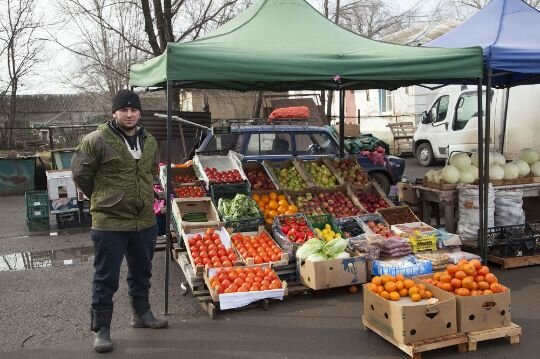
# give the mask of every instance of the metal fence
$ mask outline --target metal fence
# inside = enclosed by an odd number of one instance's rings
[[[85,135],[95,130],[98,125],[80,125],[78,126],[60,126],[40,127],[36,128],[30,127],[0,127],[0,150],[14,150],[20,152],[32,152],[47,151],[66,148],[73,148],[78,145]]]

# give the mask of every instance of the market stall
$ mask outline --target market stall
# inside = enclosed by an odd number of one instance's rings
[[[340,133],[344,133],[344,89],[384,88],[393,89],[414,84],[435,82],[442,77],[460,84],[465,79],[475,81],[481,77],[482,60],[479,48],[461,49],[432,49],[402,46],[373,41],[354,34],[330,22],[303,0],[276,1],[272,0],[260,0],[239,16],[199,40],[181,44],[171,43],[164,54],[141,64],[130,66],[130,85],[134,87],[159,87],[167,90],[168,102],[168,140],[170,137],[173,87],[196,88],[229,89],[242,91],[255,90],[267,90],[280,91],[300,89],[324,89],[340,91]],[[167,231],[170,227],[171,205],[167,200]],[[167,199],[171,195],[170,171],[167,171]],[[166,280],[165,311],[168,307],[168,260]],[[344,155],[343,136],[340,136],[340,154]],[[166,167],[170,170],[170,150]]]

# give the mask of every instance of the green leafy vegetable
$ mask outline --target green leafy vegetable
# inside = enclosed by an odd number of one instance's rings
[[[232,199],[228,199],[220,198],[218,202],[218,209],[222,215],[229,219],[233,219],[252,218],[260,216],[260,212],[257,203],[253,200],[247,196],[243,194],[238,194]]]

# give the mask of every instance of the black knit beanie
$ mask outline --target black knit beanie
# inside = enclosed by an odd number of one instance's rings
[[[118,92],[112,101],[112,113],[118,110],[123,108],[130,107],[142,111],[140,99],[138,95],[134,92],[130,90],[124,89]]]

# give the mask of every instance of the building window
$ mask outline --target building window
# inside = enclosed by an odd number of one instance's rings
[[[379,112],[382,113],[392,113],[393,111],[393,95],[391,91],[380,89],[379,92]]]

